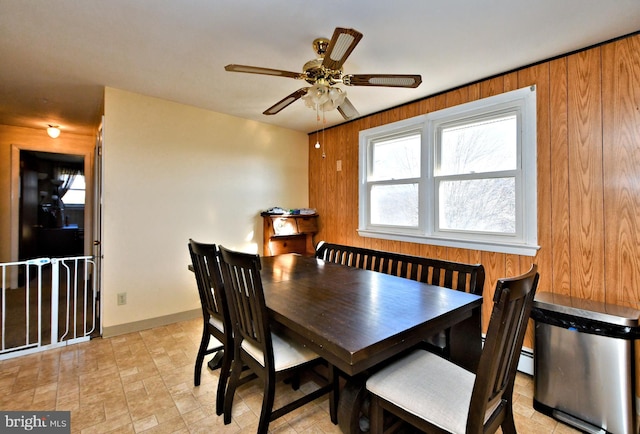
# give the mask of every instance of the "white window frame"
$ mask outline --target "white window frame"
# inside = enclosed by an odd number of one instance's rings
[[[361,131],[359,135],[359,224],[358,231],[361,236],[487,251],[534,256],[539,248],[537,244],[537,209],[536,96],[535,85],[397,122]],[[516,234],[476,233],[465,231],[439,230],[435,172],[436,154],[439,126],[507,112],[517,113],[519,123],[517,156],[519,165],[515,171],[516,187]],[[405,135],[413,131],[421,131],[421,171],[419,185],[418,227],[371,225],[369,193],[376,180],[369,179],[372,143]]]

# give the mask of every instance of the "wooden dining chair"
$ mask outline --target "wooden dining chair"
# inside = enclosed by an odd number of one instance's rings
[[[322,359],[314,352],[303,345],[273,331],[270,323],[269,314],[265,301],[260,272],[261,266],[259,255],[231,251],[220,246],[225,293],[229,304],[234,333],[234,355],[229,383],[225,396],[224,411],[224,424],[231,423],[231,409],[236,389],[240,383],[243,364],[263,382],[263,401],[257,434],[266,434],[270,422],[330,392],[331,421],[337,423],[337,376],[333,367],[329,366],[328,377],[319,388],[277,409],[273,410],[276,382],[290,378],[298,370],[323,363]]]
[[[505,434],[516,434],[512,410],[512,394],[517,365],[539,277],[535,263],[528,272],[518,277],[501,279],[497,282],[493,307],[485,342],[477,373],[474,374],[431,352],[418,350],[382,369],[368,379],[366,385],[368,391],[372,394],[370,412],[371,434],[383,433],[384,411],[389,412],[425,432],[446,433],[494,433],[500,426]]]
[[[219,248],[214,244],[200,243],[190,239],[188,245],[201,303],[203,319],[203,331],[200,346],[196,358],[194,374],[194,385],[199,387],[201,380],[201,374],[203,362],[206,355],[216,352],[222,356],[216,399],[216,414],[221,415],[223,410],[225,390],[229,378],[233,351],[233,338],[231,321],[226,302],[226,294],[224,293]],[[211,338],[215,339],[213,344]]]

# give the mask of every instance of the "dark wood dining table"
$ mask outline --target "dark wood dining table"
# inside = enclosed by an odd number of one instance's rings
[[[482,297],[387,274],[329,263],[316,258],[294,254],[261,257],[261,275],[267,306],[277,326],[284,333],[308,346],[345,374],[346,378],[362,378],[367,372],[420,343],[426,338],[448,328],[451,334],[451,358],[468,369],[475,372],[481,351],[481,311]],[[342,428],[353,424],[339,421]],[[341,396],[340,407],[344,404]]]

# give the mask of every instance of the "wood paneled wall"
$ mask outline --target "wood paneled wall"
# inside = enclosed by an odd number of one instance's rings
[[[314,239],[473,263],[482,263],[486,269],[484,316],[483,321],[486,328],[496,279],[527,271],[533,261],[539,265],[541,291],[564,294],[640,308],[640,33],[628,37],[482,81],[326,130],[321,137],[326,159],[314,148],[316,134],[309,135],[309,206],[318,210],[320,230]],[[531,85],[537,86],[538,241],[541,247],[535,257],[442,247],[361,237],[357,234],[358,216],[358,133],[362,130]],[[524,346],[532,347],[532,338],[530,329]],[[342,160],[342,171],[336,171],[336,160]]]

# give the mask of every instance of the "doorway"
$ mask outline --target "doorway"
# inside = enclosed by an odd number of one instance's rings
[[[2,351],[12,353],[12,347],[6,347],[15,334],[24,347],[46,344],[45,339],[32,339],[33,333],[51,338],[51,343],[68,342],[101,335],[99,295],[96,260],[93,256],[94,244],[94,210],[95,206],[94,159],[96,144],[79,135],[52,142],[25,139],[22,144],[11,144],[10,224],[11,228],[10,263],[4,264],[7,292],[6,301],[12,301],[0,315],[0,319],[9,320],[13,326],[2,330],[4,339]],[[35,320],[39,321],[37,327],[30,323]],[[60,303],[50,303],[56,297]]]
[[[77,155],[20,150],[20,185],[19,220],[19,261],[41,257],[60,257],[79,256],[84,254],[85,193],[84,156]]]
[[[83,138],[82,143],[69,142],[54,146],[48,145],[45,141],[42,145],[35,143],[17,144],[11,145],[11,176],[10,195],[11,199],[10,220],[10,261],[18,261],[22,255],[33,254],[33,241],[26,240],[32,243],[31,247],[24,245],[21,253],[21,239],[36,239],[35,235],[28,232],[32,230],[29,226],[38,226],[37,217],[32,214],[29,216],[21,215],[22,208],[21,201],[40,202],[40,192],[38,184],[38,170],[33,170],[29,180],[21,179],[21,155],[27,155],[26,152],[31,152],[38,156],[43,155],[48,156],[52,155],[59,159],[68,159],[82,161],[82,170],[85,182],[85,203],[82,227],[84,231],[82,254],[91,256],[93,252],[94,237],[100,234],[94,234],[94,203],[96,199],[94,192],[94,156],[95,142],[91,143]],[[27,193],[30,197],[23,198],[21,190],[24,184]],[[32,203],[29,209],[34,210]],[[66,220],[62,220],[63,226]]]

